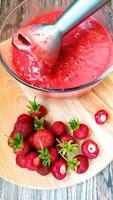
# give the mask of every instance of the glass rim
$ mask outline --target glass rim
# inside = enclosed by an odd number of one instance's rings
[[[113,72],[113,65],[110,67],[104,72],[96,79],[94,79],[94,80],[79,86],[63,89],[50,89],[37,86],[33,85],[32,85],[29,83],[23,80],[11,70],[8,66],[4,61],[2,58],[1,54],[0,56],[0,61],[3,66],[10,75],[20,83],[30,88],[40,91],[48,93],[62,93],[60,94],[67,93],[77,91],[88,88],[89,87],[95,84],[96,84],[105,78],[112,72]],[[2,30],[4,26],[4,25],[8,19],[16,10],[17,9],[21,6],[25,4],[25,3],[29,1],[30,0],[25,0],[22,2],[13,9],[6,18],[2,25],[0,29],[0,36],[2,31]],[[111,9],[113,13],[113,9],[108,5],[105,5],[110,8],[110,11]]]

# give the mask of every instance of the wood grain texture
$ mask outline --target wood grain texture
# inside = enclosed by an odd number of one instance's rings
[[[84,120],[89,124],[91,122],[93,123],[90,126],[94,127],[97,139],[102,149],[103,144],[101,142],[105,143],[102,151],[105,155],[101,155],[101,159],[103,159],[103,162],[99,164],[97,158],[94,162],[92,166],[89,167],[91,171],[91,167],[95,172],[95,168],[100,167],[100,169],[105,162],[106,158],[111,158],[111,153],[110,146],[108,149],[109,143],[109,133],[111,138],[110,142],[112,142],[112,136],[113,138],[111,126],[113,118],[112,114],[113,102],[112,100],[113,90],[107,86],[110,84],[113,85],[113,73],[110,76],[90,92],[77,99],[76,98],[60,100],[60,99],[56,101],[52,99],[42,98],[39,99],[45,103],[49,101],[48,106],[50,111],[54,103],[57,109],[62,109],[63,106],[69,113],[68,117],[72,117],[72,110],[82,119],[84,119],[86,115],[88,118]],[[32,176],[19,168],[14,171],[15,167],[16,167],[13,154],[11,150],[7,145],[7,138],[2,135],[3,133],[9,134],[9,133],[17,115],[25,110],[25,107],[27,100],[23,93],[19,88],[17,84],[8,74],[2,67],[0,70],[0,94],[2,98],[0,98],[1,112],[0,114],[1,124],[4,124],[4,119],[8,120],[7,125],[0,127],[0,131],[1,133],[0,138],[1,154],[4,154],[6,159],[4,164],[4,157],[0,157],[0,174],[4,174],[7,178],[12,180],[12,177],[16,176],[16,180],[18,183],[17,177],[22,176],[29,179],[26,184],[30,185],[29,178],[32,182]],[[88,199],[86,200],[93,199],[113,199],[112,178],[113,165],[111,165],[103,172],[102,172],[97,176],[80,185],[72,187],[66,189],[62,189],[53,191],[40,191],[29,189],[24,189],[20,187],[15,186],[4,181],[3,184],[3,188],[7,189],[7,192],[1,190],[1,200],[8,199],[9,197],[12,199],[31,199],[31,195],[33,199],[38,199],[62,199]],[[100,108],[104,108],[108,110],[111,116],[109,123],[105,124],[102,128],[97,126],[95,130],[94,121],[92,120],[95,110]],[[58,113],[56,109],[55,110],[56,116],[62,119],[62,114]],[[48,119],[52,120],[52,115],[50,115]],[[99,142],[101,135],[103,141]],[[64,119],[67,121],[67,114]],[[102,101],[107,101],[107,105]],[[14,111],[12,116],[12,107]],[[107,92],[107,98],[106,97],[105,92]],[[12,101],[13,105],[10,107]],[[3,111],[4,113],[4,118],[3,117]],[[7,104],[7,109],[5,108]],[[61,182],[59,182],[60,187]],[[66,103],[68,100],[68,104]],[[109,99],[108,97],[109,93]]]
[[[0,0],[0,26],[7,15],[8,15],[11,10],[15,8],[18,4],[22,2],[22,0]],[[17,13],[18,16],[16,17],[20,17],[19,16]]]
[[[0,200],[113,200],[113,164],[110,164],[106,169],[93,178],[81,184],[71,187],[64,189],[55,190],[47,191],[42,191],[38,190],[28,189],[14,185],[5,181],[1,179],[0,180]],[[0,0],[0,21],[2,21],[9,11],[19,3],[19,0]],[[113,100],[111,99],[113,98],[109,99],[109,102]],[[10,5],[7,9],[7,4]],[[2,96],[1,92],[0,96]],[[101,93],[101,88],[100,91]]]
[[[56,120],[59,120],[67,122],[75,116],[76,116],[84,123],[88,124],[90,128],[90,137],[94,139],[98,143],[100,150],[100,154],[97,159],[90,162],[90,166],[88,171],[82,175],[79,175],[74,172],[67,175],[65,179],[59,182],[50,175],[46,177],[42,177],[37,173],[22,169],[18,167],[15,162],[15,156],[12,151],[12,149],[8,147],[7,141],[7,137],[5,135],[9,136],[13,128],[15,121],[19,114],[26,112],[26,106],[28,102],[26,97],[16,81],[8,74],[2,66],[0,66],[0,95],[1,93],[0,101],[0,122],[3,126],[0,126],[0,144],[1,148],[0,167],[0,176],[8,180],[19,185],[22,185],[33,188],[50,189],[59,188],[72,185],[76,183],[79,183],[93,176],[106,167],[113,159],[113,155],[111,154],[113,145],[113,137],[112,128],[113,114],[111,110],[113,107],[113,101],[104,98],[107,96],[105,94],[107,86],[109,89],[110,81],[112,85],[113,79],[113,73],[95,88],[91,91],[85,94],[78,98],[72,97],[74,98],[57,99],[49,98],[39,95],[37,97],[38,101],[43,103],[48,109],[48,114],[47,119],[52,122]],[[105,108],[110,113],[110,118],[108,122],[103,126],[99,126],[95,123],[94,118],[95,111],[100,109]],[[107,98],[112,99],[112,91],[113,90],[108,90]],[[101,90],[101,99],[100,96],[100,88]],[[28,88],[24,88],[26,92]],[[28,97],[30,93],[30,88],[28,95]]]

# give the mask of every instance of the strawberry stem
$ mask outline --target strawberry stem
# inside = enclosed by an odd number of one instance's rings
[[[74,158],[70,160],[69,159],[67,163],[68,169],[72,170],[76,170],[78,165],[78,160],[75,158]]]
[[[68,160],[62,153],[58,151],[59,154],[68,162]],[[56,149],[58,150],[58,148]]]
[[[57,146],[58,152],[67,162],[67,165],[69,169],[76,169],[76,168],[78,164],[78,162],[76,158],[74,158],[74,153],[77,152],[78,152],[78,145],[76,144],[72,144],[72,141],[65,142],[61,143],[58,139],[56,139],[58,142]]]
[[[50,154],[48,149],[47,148],[43,150],[38,150],[39,156],[43,161],[42,160],[42,165],[45,166],[50,166],[51,163],[50,158]]]
[[[21,132],[18,132],[13,139],[9,137],[9,141],[15,151],[16,150],[22,149],[23,141],[23,134],[22,136]]]
[[[44,122],[44,118],[40,118],[36,117],[34,120],[34,130],[37,130],[35,131],[40,130],[45,128],[43,126]]]
[[[28,113],[35,113],[39,112],[40,105],[36,100],[36,96],[35,96],[33,101],[29,101],[29,105],[27,106],[29,110],[28,109]]]
[[[72,130],[74,131],[79,128],[79,120],[74,118],[75,119],[70,120],[68,123]]]
[[[61,143],[61,141],[58,145],[57,143],[58,148],[59,146],[60,148],[59,152],[63,154],[64,156],[65,154],[69,157],[72,153],[74,153],[78,151],[78,145],[76,144],[72,144],[72,141],[67,141],[69,142],[65,142]],[[58,141],[58,140],[57,139],[57,141]]]

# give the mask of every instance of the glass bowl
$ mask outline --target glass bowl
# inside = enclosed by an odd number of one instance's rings
[[[6,46],[10,40],[11,36],[15,32],[28,21],[36,16],[40,15],[46,11],[55,10],[53,9],[62,8],[64,9],[73,1],[69,0],[50,0],[52,1],[44,0],[25,0],[17,6],[7,17],[1,27],[0,34],[0,40],[1,44],[3,44],[7,43],[5,46],[5,52],[6,50]],[[26,95],[26,96],[31,98],[40,94],[43,95],[54,97],[67,97],[80,95],[88,91],[95,86],[101,81],[110,73],[113,71],[113,66],[109,66],[109,68],[95,80],[92,81],[80,86],[72,88],[66,89],[48,89],[35,86],[32,85],[24,81],[20,78],[14,72],[10,67],[10,64],[9,59],[7,62],[7,51],[9,54],[8,47],[6,52],[5,55],[6,56],[4,59],[4,49],[2,45],[0,45],[0,61],[1,61],[4,68],[8,71],[10,75],[16,79]],[[94,14],[93,17],[97,19],[99,21],[106,27],[110,34],[113,40],[113,11],[108,4],[101,9]]]

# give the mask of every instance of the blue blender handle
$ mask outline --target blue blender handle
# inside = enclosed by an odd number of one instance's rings
[[[54,24],[57,29],[60,33],[62,35],[66,34],[69,31],[80,23],[95,12],[100,8],[106,4],[107,3],[111,1],[109,0],[74,0],[74,1],[67,9],[58,19]]]

